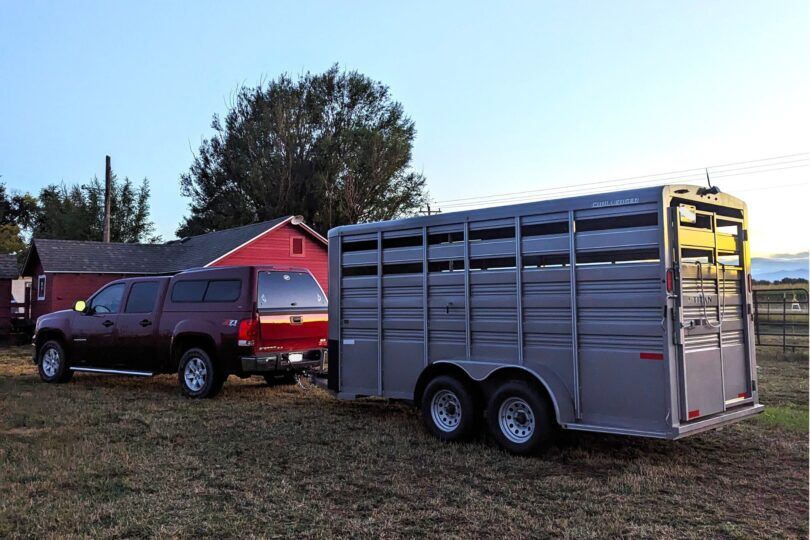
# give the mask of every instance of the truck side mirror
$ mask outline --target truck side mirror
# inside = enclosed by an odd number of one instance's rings
[[[82,300],[78,300],[74,305],[73,309],[78,312],[85,313],[87,309],[86,301]]]

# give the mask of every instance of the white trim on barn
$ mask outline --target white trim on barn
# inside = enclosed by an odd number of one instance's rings
[[[37,301],[45,301],[46,297],[47,277],[46,274],[40,274],[37,278]]]

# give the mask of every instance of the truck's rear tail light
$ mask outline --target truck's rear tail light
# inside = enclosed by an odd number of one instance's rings
[[[258,323],[257,319],[244,319],[239,322],[238,331],[238,345],[241,346],[250,347],[254,346],[257,333]]]
[[[688,412],[688,419],[693,419],[699,416],[700,416],[700,411],[701,410],[697,409]]]
[[[672,293],[674,289],[674,273],[673,269],[668,269],[666,273],[666,289],[668,293]]]

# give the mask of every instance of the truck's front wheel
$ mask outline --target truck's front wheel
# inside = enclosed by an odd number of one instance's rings
[[[423,394],[421,404],[421,413],[425,426],[434,436],[444,441],[459,441],[469,438],[474,434],[477,422],[477,413],[473,394],[463,383],[454,377],[444,375],[434,378],[427,386]]]
[[[194,347],[185,351],[180,359],[178,371],[178,379],[184,395],[194,398],[211,398],[218,394],[224,383],[225,378],[219,371],[209,355],[204,349]]]
[[[50,340],[41,345],[38,351],[37,365],[40,378],[45,382],[50,383],[63,383],[70,380],[73,373],[69,368],[66,355],[63,347],[58,341]]]

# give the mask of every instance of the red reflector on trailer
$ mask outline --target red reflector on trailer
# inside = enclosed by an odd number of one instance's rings
[[[661,353],[641,352],[639,356],[640,356],[640,359],[649,360],[663,360],[665,356]]]
[[[747,398],[748,396],[746,392],[741,392],[743,393],[739,393],[737,397],[740,398]]]
[[[700,416],[700,410],[693,410],[688,412],[688,419],[692,419],[697,417]]]
[[[674,289],[674,273],[673,269],[668,269],[666,273],[666,289],[668,293],[672,293]]]

